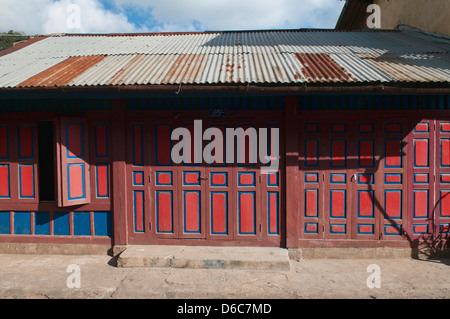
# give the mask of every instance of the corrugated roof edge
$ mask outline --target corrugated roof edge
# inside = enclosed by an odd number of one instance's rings
[[[33,37],[12,47],[5,49],[0,51],[0,57],[2,57],[22,49],[26,47],[42,40],[48,38],[48,36],[36,36],[38,37]]]
[[[61,36],[74,37],[88,37],[101,36],[105,37],[136,36],[165,36],[188,35],[217,34],[230,33],[254,33],[277,32],[337,32],[335,33],[344,32],[348,31],[343,30],[329,29],[323,29],[303,28],[301,29],[273,29],[251,30],[220,30],[214,31],[214,30],[195,32],[172,32],[138,33],[112,33],[108,34],[92,33],[88,34],[82,33],[68,33],[56,36],[60,37]],[[352,30],[348,32],[362,32],[360,33],[369,32],[387,32],[398,33],[403,32],[400,30],[382,29],[370,30]]]

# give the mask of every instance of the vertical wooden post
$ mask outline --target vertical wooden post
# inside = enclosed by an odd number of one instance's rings
[[[126,101],[121,99],[112,100],[112,109],[113,113],[112,120],[112,189],[113,196],[112,205],[113,213],[114,237],[113,242],[114,246],[121,245],[125,245],[128,243],[127,224],[127,218],[126,175],[126,131],[125,127],[126,105]]]
[[[298,248],[299,230],[299,197],[300,193],[299,174],[299,133],[297,113],[298,107],[298,96],[285,96],[285,145],[286,179],[285,177],[286,185],[285,191],[286,201],[286,244],[287,248]]]

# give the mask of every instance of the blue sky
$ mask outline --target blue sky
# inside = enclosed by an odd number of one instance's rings
[[[337,0],[156,0],[1,0],[0,31],[7,31],[11,29],[29,34],[72,33],[116,33],[139,32],[178,32],[216,30],[249,30],[272,29],[325,28],[334,28],[345,1]]]

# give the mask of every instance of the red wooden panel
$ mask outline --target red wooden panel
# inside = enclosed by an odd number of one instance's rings
[[[9,180],[9,165],[1,165],[0,168],[0,197],[4,197],[2,198],[8,197],[10,196],[10,192],[9,185],[10,185]]]
[[[22,165],[19,167],[20,185],[20,197],[33,198],[34,198],[34,166],[32,165]]]
[[[89,142],[87,126],[87,120],[80,118],[61,118],[59,122],[58,136],[57,137],[58,144],[57,155],[58,173],[61,181],[58,187],[58,203],[60,207],[64,207],[76,205],[86,204],[90,203],[90,169],[88,161],[89,157]]]
[[[428,174],[414,174],[414,182],[417,183],[428,183]]]
[[[133,130],[133,136],[134,138],[133,143],[134,157],[133,164],[136,165],[143,165],[143,158],[142,139],[143,131],[142,133],[143,127],[140,125],[134,125]]]
[[[443,233],[449,233],[450,231],[450,224],[442,224],[444,225],[440,225],[440,232]]]
[[[83,139],[82,124],[73,124],[69,123],[68,125],[67,123],[67,143],[68,157],[83,157]]]
[[[157,175],[157,185],[172,185],[172,177],[171,173],[163,173],[159,172]]]
[[[331,158],[332,166],[337,167],[341,167],[345,166],[346,162],[346,144],[345,140],[332,140],[331,143]]]
[[[344,183],[345,181],[345,175],[343,174],[331,174],[331,182],[334,183]]]
[[[372,133],[374,131],[374,127],[373,124],[360,124],[359,127],[359,133]]]
[[[317,217],[318,215],[318,190],[306,190],[305,193],[305,216],[308,217]]]
[[[393,226],[387,225],[389,226],[385,226],[385,234],[388,235],[400,235],[401,230],[400,226]]]
[[[344,124],[332,124],[331,127],[331,131],[334,132],[345,132],[346,130],[346,125]]]
[[[108,165],[103,165],[102,163],[101,165],[97,165],[97,196],[102,197],[108,197],[109,192],[108,187],[108,169],[109,169]]]
[[[318,149],[318,140],[306,140],[305,143],[306,143],[305,148],[306,165],[309,166],[317,166],[318,164],[318,153],[317,155]]]
[[[318,124],[316,123],[306,123],[305,126],[305,132],[318,132]]]
[[[143,219],[144,221],[144,197],[143,199],[144,193],[141,191],[135,191],[134,194],[134,204],[135,224],[135,231],[139,232],[143,232],[144,230]]]
[[[95,129],[96,129],[96,155],[99,157],[106,157],[108,156],[107,145],[107,127],[106,123],[101,125],[97,125]]]
[[[191,232],[200,233],[200,218],[199,214],[200,208],[200,193],[197,191],[189,191],[185,192],[184,201],[184,206],[185,212],[184,210],[185,229],[183,229],[187,232]]]
[[[211,215],[212,213],[212,234],[227,234],[227,197],[226,193],[217,192],[211,194],[212,209]]]
[[[401,124],[393,123],[389,124],[386,124],[385,128],[385,132],[388,133],[400,133],[402,132],[402,128]]]
[[[450,183],[450,174],[441,174],[441,182],[446,183]]]
[[[171,129],[169,125],[157,125],[157,165],[171,165]]]
[[[227,174],[212,174],[211,180],[211,184],[215,186],[225,186],[227,184],[226,175]]]
[[[414,162],[415,166],[426,167],[428,166],[428,140],[424,139],[418,140],[420,139],[418,139],[414,141]]]
[[[310,233],[317,233],[318,231],[318,224],[314,223],[309,223],[305,225],[305,232]]]
[[[413,228],[414,228],[413,231],[415,233],[426,233],[428,232],[428,228],[427,225],[414,225]]]
[[[8,158],[9,156],[9,152],[8,148],[9,144],[8,137],[8,127],[6,126],[0,126],[0,158]]]
[[[388,183],[401,183],[402,179],[402,178],[401,174],[386,174],[385,177],[385,182]]]
[[[186,172],[184,175],[184,183],[187,184],[198,184],[199,182],[199,174],[198,172],[194,172],[192,173]]]
[[[441,166],[450,166],[450,140],[448,139],[441,139]]]
[[[305,178],[306,182],[310,182],[313,183],[318,182],[318,175],[314,173],[310,174],[306,173],[308,174],[305,174]]]
[[[414,199],[414,217],[417,218],[424,218],[428,217],[428,192],[426,191],[415,191],[413,201]]]
[[[359,143],[359,165],[362,167],[372,167],[374,164],[374,153],[373,155],[374,149],[374,142],[371,140],[360,140]]]
[[[386,218],[393,219],[400,219],[401,217],[401,210],[402,196],[401,191],[394,190],[396,191],[385,191],[385,210]]]
[[[239,194],[239,224],[239,234],[255,234],[255,194],[252,192],[243,192]]]
[[[346,195],[344,190],[334,190],[330,192],[331,199],[330,197],[330,213],[331,217],[336,218],[341,218],[345,217],[346,211],[345,213],[346,201]]]
[[[278,193],[272,192],[271,192],[269,194],[269,208],[268,206],[269,212],[269,228],[268,230],[270,234],[277,234],[278,232]]]
[[[400,167],[401,165],[401,141],[399,140],[387,140],[385,143],[385,166],[388,167]]]
[[[277,186],[278,184],[278,174],[269,174],[268,177],[269,181],[269,185],[272,186]]]
[[[441,209],[440,213],[441,217],[450,217],[450,191],[441,191]]]
[[[28,125],[21,125],[23,126],[19,126],[19,157],[22,158],[32,158],[33,156],[33,127]]]
[[[84,178],[84,170],[82,165],[69,165],[68,168],[68,172],[69,194],[69,199],[75,199],[84,198],[85,196],[84,189],[85,191]]]
[[[450,133],[450,123],[442,123],[441,126],[441,132]]]
[[[428,132],[428,123],[418,123],[415,127],[415,131],[418,132]]]
[[[242,186],[254,186],[255,183],[254,178],[254,174],[252,173],[247,173],[249,174],[244,173],[240,173],[239,176],[239,185]]]
[[[358,216],[361,217],[372,217],[374,212],[373,193],[372,191],[359,191],[358,194],[358,205],[359,203],[358,209],[359,207]]]
[[[373,183],[373,175],[371,174],[359,174],[358,177],[358,183],[366,184]]]
[[[141,172],[137,172],[135,173],[134,174],[134,184],[137,185],[142,185],[144,184],[143,177],[143,173]],[[161,177],[158,177],[158,181],[160,178]]]
[[[371,225],[367,225],[361,224],[363,225],[358,225],[358,233],[363,234],[373,234],[373,227],[375,226]]]
[[[339,233],[341,234],[345,233],[345,226],[343,225],[330,225],[330,232],[333,233]]]
[[[162,192],[157,192],[157,206],[158,228],[158,232],[172,232],[172,192],[164,192],[160,191]]]

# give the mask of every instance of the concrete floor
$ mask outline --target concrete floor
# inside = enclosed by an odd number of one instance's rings
[[[310,299],[335,298],[441,298],[448,299],[450,295],[450,259],[420,260],[408,258],[382,259],[303,259],[299,261],[291,260],[290,270],[193,269],[173,268],[116,268],[117,259],[106,255],[69,256],[65,255],[0,255],[0,298],[103,299],[196,299],[200,298],[251,299],[283,299],[306,298]],[[367,282],[372,273],[367,270],[372,263],[378,265],[380,272],[380,288],[369,288]],[[68,288],[67,282],[76,284],[78,280],[73,280],[78,273],[80,288]]]

